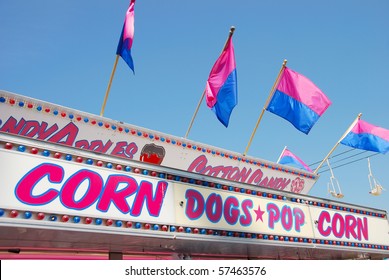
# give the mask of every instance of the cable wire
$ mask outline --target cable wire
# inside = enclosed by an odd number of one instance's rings
[[[350,148],[350,149],[343,152],[342,152],[328,158],[331,159],[347,153],[355,150],[355,148]],[[322,160],[321,160],[319,161],[318,161],[308,165],[309,167],[313,166],[322,162]]]
[[[348,162],[331,168],[331,169],[335,169],[341,167],[351,164],[364,159],[378,155],[380,153],[374,153],[376,154],[369,155],[365,157],[360,158],[353,161]],[[329,168],[320,172],[317,173],[320,174],[331,170]],[[361,154],[360,152],[359,154]]]
[[[336,163],[346,160],[364,153],[369,152],[365,150],[365,151],[360,152],[350,156],[346,157],[343,158],[336,161],[332,162],[333,164]]]

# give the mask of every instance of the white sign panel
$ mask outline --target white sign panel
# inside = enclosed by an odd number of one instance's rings
[[[312,220],[315,221],[314,235],[318,238],[322,239],[342,241],[343,242],[375,244],[389,244],[389,232],[384,229],[389,229],[388,220],[383,218],[365,214],[360,214],[349,211],[338,211],[331,209],[327,209],[311,208],[312,216]]]
[[[0,150],[0,178],[2,186],[0,192],[0,207],[28,211],[39,211],[50,213],[77,215],[88,217],[108,217],[112,219],[132,221],[138,221],[174,223],[173,185],[164,179],[155,179],[118,171],[95,167],[86,167],[85,165],[36,156],[30,154],[4,150]]]
[[[281,235],[313,237],[312,224],[310,218],[308,206],[304,204],[292,204],[280,199],[267,198],[253,194],[248,195],[239,193],[208,188],[208,189],[198,187],[182,186],[179,188],[175,188],[175,201],[176,205],[182,203],[182,208],[176,208],[177,223],[183,225],[210,228],[214,228],[222,230],[240,231],[273,235],[277,236]]]
[[[332,245],[361,247],[387,250],[389,243],[389,229],[387,217],[383,214],[340,206],[336,209],[314,201],[306,201],[292,197],[278,195],[242,188],[234,189],[200,185],[169,180],[148,173],[144,175],[126,170],[111,169],[107,163],[104,167],[89,165],[88,160],[72,161],[66,156],[58,159],[53,151],[48,152],[52,157],[45,155],[44,151],[36,152],[30,147],[13,145],[3,141],[0,150],[0,206],[1,218],[11,220],[19,215],[10,216],[14,210],[36,212],[77,216],[81,219],[92,218],[112,219],[125,222],[153,223],[157,226],[163,226],[164,231],[179,231],[183,233],[190,233],[209,234],[214,231],[221,235],[261,239],[268,239],[281,242],[297,242],[316,243]],[[5,210],[10,214],[3,218]]]

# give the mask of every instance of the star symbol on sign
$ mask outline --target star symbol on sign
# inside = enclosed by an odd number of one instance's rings
[[[256,222],[260,219],[263,223],[263,215],[265,212],[266,211],[261,211],[260,205],[258,205],[258,209],[253,211],[256,213]]]

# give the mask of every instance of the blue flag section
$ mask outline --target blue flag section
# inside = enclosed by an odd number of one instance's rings
[[[384,154],[389,151],[389,130],[373,125],[362,120],[358,120],[356,124],[348,134],[344,137],[340,143],[354,148],[376,152]]]
[[[303,133],[308,134],[312,127],[331,104],[331,102],[325,94],[311,81],[304,76],[286,67],[285,67],[277,87],[269,104],[267,110],[289,121],[292,125]]]
[[[237,74],[235,69],[228,77],[223,86],[220,90],[218,96],[218,100],[215,105],[211,109],[216,115],[220,122],[226,127],[228,127],[230,116],[234,107],[237,105]]]
[[[121,35],[118,46],[116,54],[121,56],[122,58],[127,64],[133,72],[134,73],[135,73],[134,68],[134,64],[133,59],[131,53],[131,48],[128,48],[128,44],[129,39],[123,41],[123,31],[124,31],[123,29]]]

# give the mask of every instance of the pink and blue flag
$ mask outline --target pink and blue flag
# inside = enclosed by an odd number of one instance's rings
[[[234,49],[231,36],[230,36],[222,53],[215,63],[211,71],[208,79],[206,85],[205,93],[207,106],[214,112],[221,123],[226,127],[228,127],[230,116],[234,107],[237,105],[237,76],[235,59],[234,54]]]
[[[311,129],[317,121],[332,103],[328,98],[314,83],[304,76],[286,67],[285,67],[280,78],[280,80],[269,104],[267,110],[287,120],[303,133],[308,134]]]
[[[300,158],[295,155],[289,150],[285,148],[279,159],[278,163],[281,164],[290,164],[302,169],[307,170],[305,171],[313,172],[309,167],[309,166],[304,163]]]
[[[132,70],[134,74],[134,65],[131,53],[131,49],[133,41],[134,33],[134,10],[135,0],[131,0],[128,10],[127,10],[123,27],[119,42],[117,49],[116,54],[121,56],[123,59]]]
[[[340,143],[354,148],[371,151],[378,152],[384,154],[389,151],[389,130],[373,125],[362,120],[358,120],[358,121],[348,134],[342,139]]]

